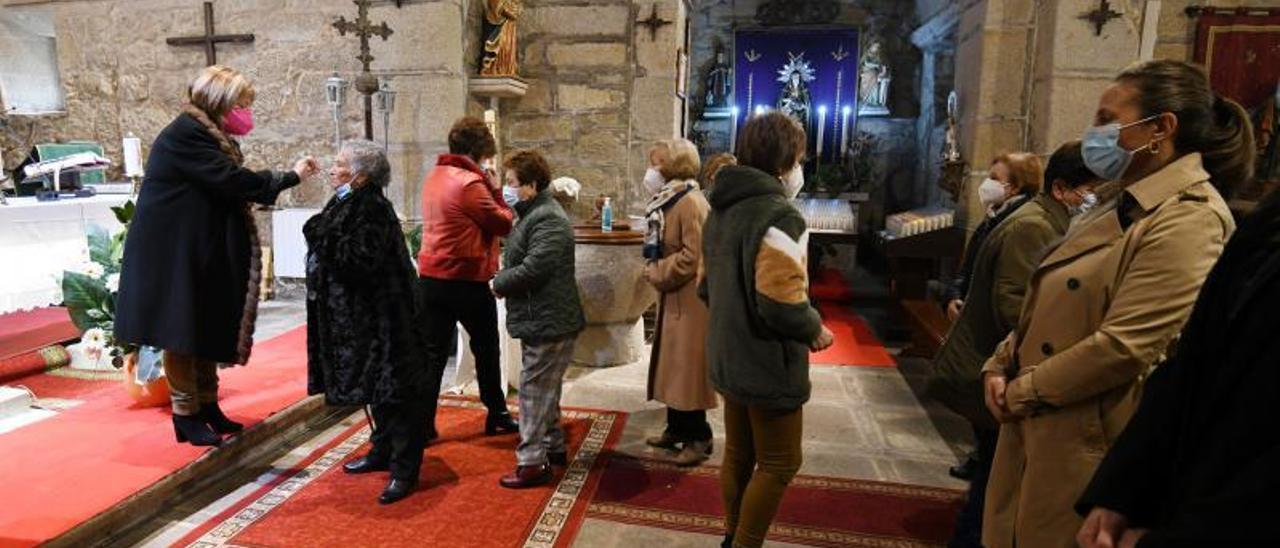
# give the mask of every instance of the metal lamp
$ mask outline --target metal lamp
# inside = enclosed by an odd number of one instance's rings
[[[388,80],[383,79],[380,84],[379,90],[374,94],[375,109],[382,114],[384,134],[384,150],[389,148],[389,130],[390,118],[395,106],[396,92],[391,89]]]
[[[325,90],[326,100],[332,111],[334,119],[335,129],[335,149],[341,148],[341,124],[342,110],[346,100],[349,87],[349,82],[341,77],[336,70],[325,82]]]

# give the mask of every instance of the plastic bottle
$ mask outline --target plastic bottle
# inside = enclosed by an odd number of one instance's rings
[[[611,203],[611,198],[605,196],[604,203],[601,210],[601,228],[602,232],[612,232],[613,218],[613,211]]]

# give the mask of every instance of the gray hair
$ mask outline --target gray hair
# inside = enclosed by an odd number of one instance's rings
[[[390,180],[390,165],[382,146],[368,140],[359,139],[344,141],[340,152],[348,153],[352,171],[358,174],[364,174],[371,184],[381,187],[386,187]]]

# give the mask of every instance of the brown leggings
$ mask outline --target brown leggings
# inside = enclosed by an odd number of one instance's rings
[[[217,362],[165,350],[163,357],[163,366],[170,389],[173,414],[178,415],[189,416],[198,414],[203,403],[217,403],[218,385]]]
[[[726,509],[726,529],[734,538],[734,547],[752,548],[761,546],[777,511],[786,488],[802,464],[801,440],[803,427],[802,408],[787,410],[773,410],[736,404],[725,398],[724,414],[726,442],[721,477],[722,498]]]

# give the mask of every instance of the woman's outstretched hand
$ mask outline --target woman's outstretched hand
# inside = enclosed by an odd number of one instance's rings
[[[293,170],[300,180],[305,180],[317,174],[320,170],[319,166],[313,156],[307,156],[296,161]]]

